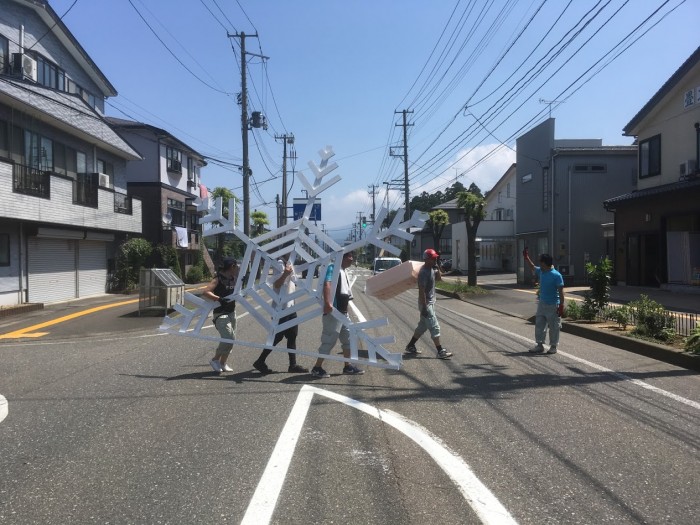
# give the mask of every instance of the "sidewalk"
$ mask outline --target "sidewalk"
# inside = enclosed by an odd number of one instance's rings
[[[536,299],[534,289],[517,284],[515,274],[478,275],[477,284],[490,292],[483,295],[463,295],[460,299],[473,304],[515,317],[534,322],[535,304]],[[679,366],[700,371],[700,356],[691,355],[665,345],[617,334],[596,324],[562,320],[562,331]],[[611,291],[611,304],[625,304],[638,299],[643,294],[664,306],[668,311],[700,314],[700,294],[693,290],[672,291],[654,288],[628,287],[612,286]],[[569,300],[582,299],[588,287],[565,288],[565,293]],[[466,276],[444,276],[444,280],[466,282]],[[445,295],[455,295],[440,292]]]

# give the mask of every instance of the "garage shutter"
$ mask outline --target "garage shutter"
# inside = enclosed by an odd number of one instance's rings
[[[28,300],[33,303],[53,302],[74,299],[76,295],[76,241],[71,239],[50,239],[29,237],[28,242]]]
[[[78,288],[78,297],[85,297],[98,294],[104,294],[106,290],[107,271],[106,264],[106,243],[97,241],[79,241]]]

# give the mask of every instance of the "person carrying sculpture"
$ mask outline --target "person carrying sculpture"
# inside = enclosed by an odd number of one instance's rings
[[[422,353],[415,345],[425,331],[429,331],[437,353],[437,357],[441,359],[449,359],[454,355],[442,346],[440,340],[440,326],[435,311],[435,282],[442,279],[442,274],[437,264],[440,255],[433,249],[426,249],[423,253],[423,263],[417,277],[418,293],[418,306],[420,314],[420,318],[413,335],[404,351],[409,355]]]
[[[275,293],[279,294],[283,297],[288,296],[295,292],[297,279],[294,267],[289,260],[290,254],[285,254],[277,263],[273,268],[269,281],[272,285]],[[276,333],[273,342],[274,347],[284,338],[287,338],[287,349],[296,349],[296,340],[298,333],[298,324]],[[257,359],[253,364],[254,368],[263,374],[268,374],[273,372],[267,365],[265,361],[273,349],[265,348]],[[309,373],[308,369],[296,363],[296,353],[290,351],[288,354],[289,361],[288,372],[293,373]],[[295,311],[280,318],[278,324],[283,324],[298,317]],[[294,304],[294,299],[289,300],[285,300],[281,310],[291,309]],[[277,305],[273,299],[273,306]]]
[[[226,298],[233,293],[240,269],[238,262],[232,258],[225,258],[220,270],[205,289],[201,296],[220,303],[213,311],[213,322],[221,338],[231,340],[235,339],[236,321],[235,309],[236,302]],[[210,366],[217,373],[234,371],[227,363],[233,344],[229,342],[221,341],[217,347],[214,356],[210,361]]]
[[[334,269],[334,264],[328,265],[323,286],[323,307],[321,344],[318,353],[324,355],[329,355],[339,338],[344,357],[350,358],[350,333],[348,327],[336,319],[332,314],[334,308],[347,317],[349,304],[352,298],[346,269],[353,264],[353,252],[348,252],[343,254],[337,285],[334,292],[332,285]],[[318,358],[311,372],[314,377],[327,378],[331,375],[322,368],[324,358]],[[350,375],[362,375],[364,371],[347,362],[343,369],[343,374]]]

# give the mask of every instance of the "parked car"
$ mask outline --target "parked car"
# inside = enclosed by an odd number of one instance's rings
[[[401,259],[396,257],[379,257],[374,259],[373,266],[373,276],[381,272],[401,264]]]

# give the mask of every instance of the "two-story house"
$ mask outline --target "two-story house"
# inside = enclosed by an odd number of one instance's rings
[[[165,130],[147,124],[108,116],[107,121],[143,156],[144,160],[128,163],[126,171],[127,188],[130,194],[138,197],[146,204],[143,209],[143,237],[155,245],[161,244],[176,247],[183,277],[196,261],[202,239],[196,203],[201,196],[201,168],[207,164],[203,156]],[[207,250],[201,252],[212,269]]]
[[[109,268],[116,246],[124,237],[141,233],[141,201],[127,195],[125,172],[127,161],[141,159],[140,155],[108,125],[103,116],[105,99],[117,96],[114,88],[50,6],[44,2],[25,0],[0,0],[0,305],[61,301],[103,293],[107,290]]]
[[[605,199],[633,190],[636,178],[637,146],[604,146],[601,139],[554,139],[555,121],[549,118],[517,139],[516,166],[517,215],[515,223],[518,262],[517,283],[532,283],[532,273],[526,270],[521,252],[527,246],[534,261],[540,253],[549,253],[568,284],[577,284],[586,282],[585,264],[589,262],[595,263],[607,256],[612,258],[613,243],[612,232],[613,214],[603,206]]]
[[[619,285],[672,287],[678,285],[700,284],[700,46],[663,85],[624,128],[624,134],[635,137],[638,144],[638,176],[634,190],[609,199],[605,203],[606,208],[614,213],[615,241],[615,276]]]

